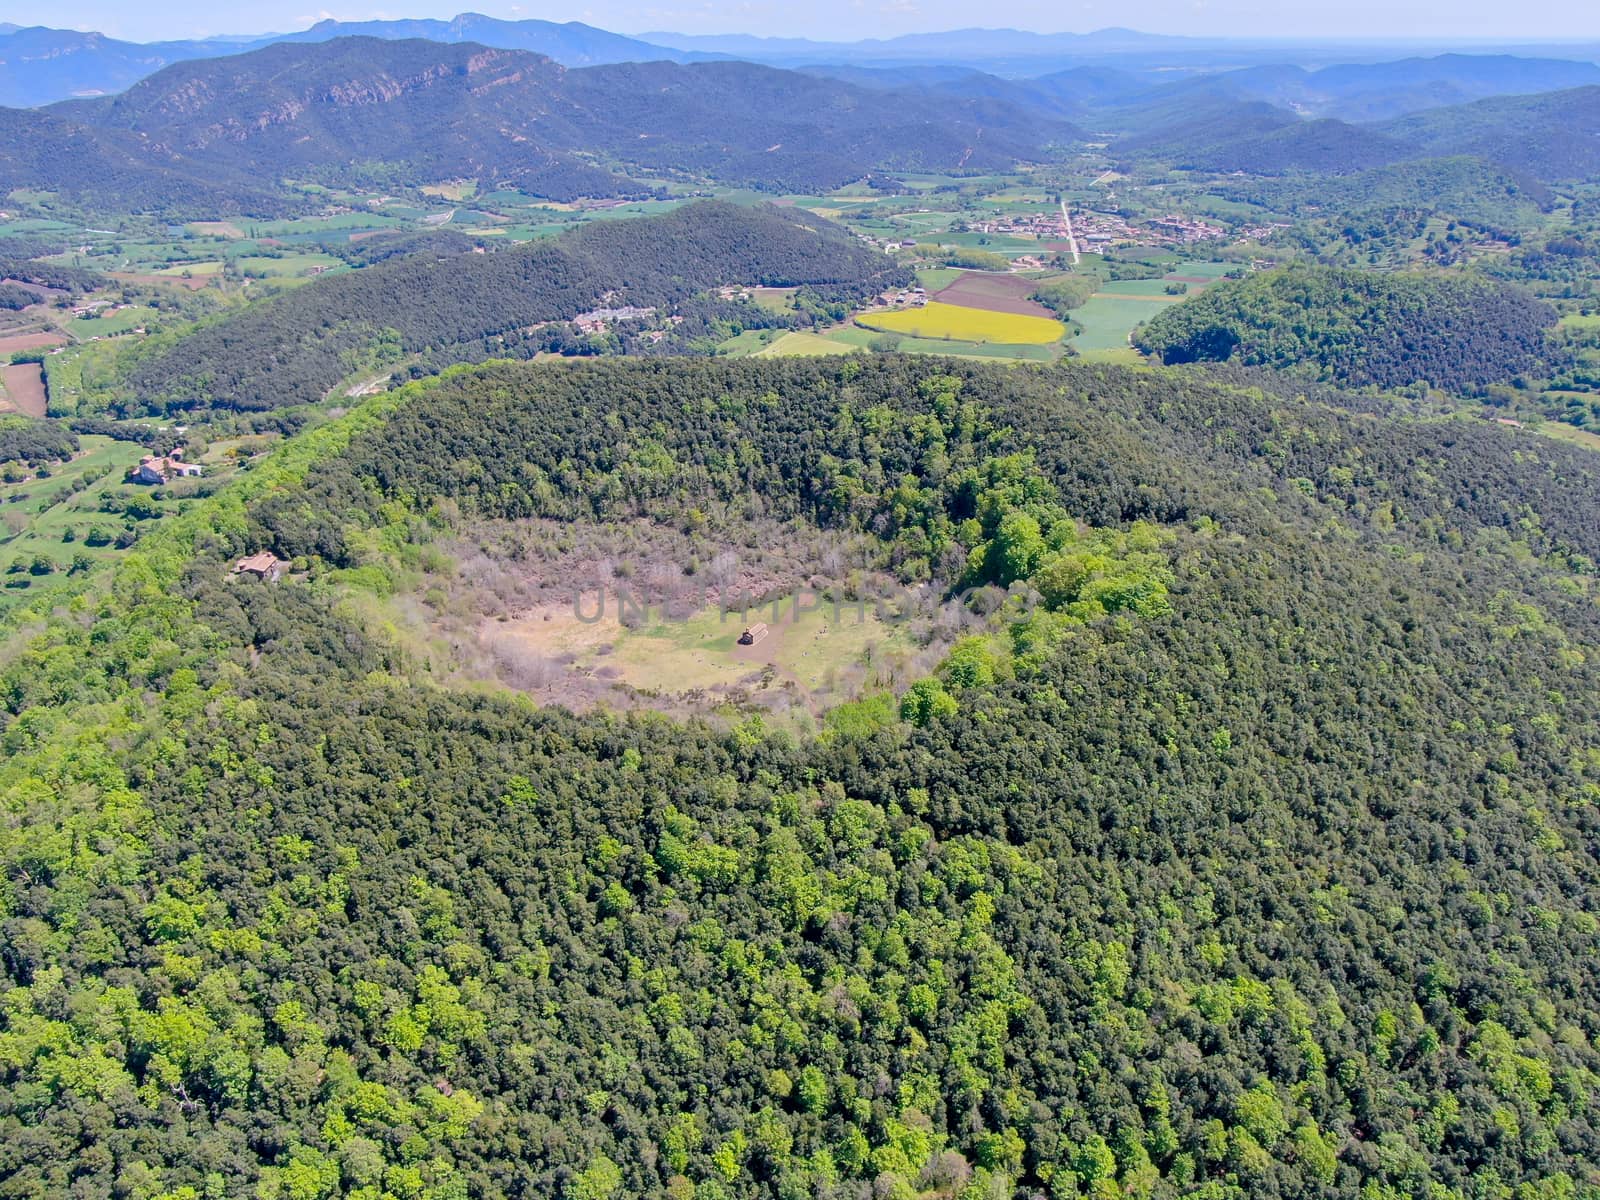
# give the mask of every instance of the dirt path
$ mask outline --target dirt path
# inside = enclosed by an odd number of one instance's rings
[[[1081,259],[1079,247],[1071,220],[1070,215],[1065,199],[1063,199],[1060,204],[1063,220],[1068,242],[1074,265],[1081,265]]]

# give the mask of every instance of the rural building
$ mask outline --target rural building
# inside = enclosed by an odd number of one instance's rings
[[[629,306],[598,308],[576,315],[572,322],[583,332],[587,334],[602,332],[610,325],[617,322],[646,318],[657,312],[655,306],[643,307]]]
[[[130,470],[128,477],[129,481],[142,484],[159,485],[179,477],[198,477],[203,473],[200,465],[182,461],[182,448],[176,448],[167,456],[148,455],[142,458],[138,466]]]
[[[279,579],[285,564],[268,551],[263,551],[238,560],[234,568],[234,574],[248,576],[267,582],[274,582]]]
[[[758,644],[768,636],[768,626],[764,623],[758,622],[745,629],[738,640],[738,644],[747,646]]]

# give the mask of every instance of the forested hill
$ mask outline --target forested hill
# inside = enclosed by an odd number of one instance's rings
[[[353,273],[331,275],[205,327],[138,365],[132,374],[130,407],[142,410],[197,407],[261,409],[313,402],[363,362],[383,373],[413,354],[433,364],[514,351],[504,338],[543,322],[565,321],[600,304],[672,307],[698,292],[724,284],[807,286],[824,294],[861,298],[909,276],[882,252],[803,210],[704,200],[659,217],[588,223],[551,239],[487,253],[421,251],[382,261]]]
[[[0,1194],[295,1197],[929,1197],[1368,1197],[1374,1200],[1563,1200],[1600,1191],[1600,861],[1599,473],[1586,452],[1488,424],[1360,416],[1160,370],[994,368],[875,355],[867,359],[489,364],[366,402],[141,542],[111,585],[70,612],[39,615],[4,656],[0,923]],[[916,702],[844,709],[824,734],[542,710],[509,695],[445,689],[362,613],[422,564],[439,529],[539,512],[570,523],[680,518],[682,505],[721,498],[731,520],[767,507],[850,534],[975,549],[993,533],[1001,562],[1062,598],[956,657]],[[305,571],[272,586],[224,582],[233,555],[266,546],[306,553]],[[1138,587],[1107,560],[1137,545]]]
[[[1348,385],[1396,388],[1419,382],[1465,393],[1544,367],[1547,350],[1546,331],[1556,323],[1555,310],[1515,286],[1461,275],[1386,274],[1353,270],[1295,267],[1222,284],[1194,300],[1163,312],[1135,334],[1136,346],[1168,363],[1235,360],[1246,365],[1274,367]]]
[[[306,200],[269,182],[287,179],[359,186],[475,178],[489,188],[504,182],[552,199],[637,194],[650,189],[625,177],[630,164],[660,173],[790,191],[833,188],[876,169],[1008,168],[1077,132],[1000,100],[944,97],[933,120],[924,104],[827,79],[743,63],[643,63],[569,70],[528,52],[414,40],[339,38],[325,43],[281,43],[250,53],[174,64],[114,97],[64,102],[26,117],[39,154],[15,148],[0,158],[0,184],[58,189],[78,202],[203,215],[281,210]],[[594,155],[623,164],[620,174],[592,165]],[[75,154],[51,153],[51,146],[74,137]],[[186,195],[185,178],[209,189]]]
[[[1359,228],[1359,222],[1397,212],[1429,213],[1470,221],[1486,229],[1521,232],[1537,228],[1554,198],[1550,190],[1528,175],[1503,169],[1483,159],[1463,156],[1404,161],[1336,177],[1302,174],[1274,182],[1254,180],[1222,185],[1225,193],[1241,198],[1247,196],[1277,211],[1302,217],[1337,215]]]
[[[1497,97],[1412,115],[1382,126],[1384,133],[1415,145],[1434,156],[1466,154],[1486,158],[1546,181],[1591,180],[1600,175],[1600,86],[1589,86],[1526,96]]]
[[[1405,142],[1372,129],[1332,119],[1304,120],[1290,111],[1259,101],[1242,100],[1223,91],[1213,94],[1202,92],[1162,98],[1115,115],[1118,124],[1129,131],[1111,145],[1113,153],[1123,160],[1156,161],[1185,169],[1270,175],[1304,172],[1339,175],[1360,171],[1413,156],[1415,152]]]

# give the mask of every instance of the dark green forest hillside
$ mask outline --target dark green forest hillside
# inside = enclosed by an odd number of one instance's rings
[[[1358,230],[1366,220],[1390,223],[1398,213],[1437,214],[1467,220],[1490,229],[1514,231],[1535,227],[1552,198],[1548,189],[1530,177],[1502,169],[1484,160],[1465,156],[1393,163],[1334,178],[1306,173],[1278,181],[1253,181],[1224,185],[1223,194],[1296,216],[1322,215],[1346,222]]]
[[[1600,470],[1585,452],[1480,422],[1407,420],[1368,397],[1347,410],[1176,370],[991,368],[887,355],[861,359],[485,364],[368,401],[145,539],[106,587],[20,631],[0,673],[6,757],[0,764],[0,1196],[527,1197],[1326,1197],[1554,1200],[1598,1195],[1600,831]],[[477,517],[680,521],[690,505],[714,522],[782,514],[932,552],[1044,594],[907,696],[848,705],[816,737],[733,715],[715,722],[543,711],[510,694],[447,690],[361,613],[436,550],[429,542]],[[232,556],[267,546],[305,568],[276,586],[225,581]]]
[[[1287,111],[1262,102],[1201,94],[1167,99],[1137,113],[1137,123],[1130,135],[1114,143],[1112,150],[1122,161],[1154,161],[1182,169],[1274,176],[1300,171],[1340,176],[1411,157],[1406,143],[1366,127],[1331,119],[1304,120]]]
[[[894,261],[830,223],[800,210],[706,200],[655,218],[591,223],[554,238],[482,255],[450,243],[443,254],[426,240],[411,253],[385,259],[354,274],[334,275],[242,311],[152,353],[130,370],[128,409],[136,412],[208,407],[256,410],[313,402],[355,370],[391,368],[409,355],[435,365],[463,359],[536,352],[544,343],[521,332],[542,322],[563,322],[602,303],[671,309],[698,293],[722,284],[807,285],[815,294],[857,299],[909,278]]]
[[[1555,310],[1514,285],[1459,275],[1389,274],[1348,270],[1298,267],[1255,275],[1211,289],[1203,296],[1162,313],[1133,335],[1137,347],[1170,363],[1234,360],[1248,366],[1266,366],[1346,385],[1397,388],[1421,382],[1452,391],[1468,392],[1545,368],[1551,349],[1545,333],[1557,320]]]
[[[1386,134],[1423,148],[1429,154],[1439,156],[1468,154],[1489,159],[1546,181],[1594,178],[1600,168],[1600,85],[1522,96],[1496,97],[1462,105],[1415,114],[1381,126]]]

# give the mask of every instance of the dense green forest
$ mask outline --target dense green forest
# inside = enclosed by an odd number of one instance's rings
[[[169,346],[159,346],[129,366],[123,413],[214,407],[257,410],[315,402],[344,377],[363,370],[385,374],[410,359],[431,367],[465,359],[517,355],[561,347],[529,327],[569,319],[601,304],[660,308],[663,316],[708,289],[725,284],[803,286],[819,296],[858,299],[909,278],[903,267],[830,223],[799,210],[706,200],[660,217],[588,223],[552,239],[481,254],[463,252],[453,241],[416,240],[410,252],[385,258],[358,272],[333,275],[218,320]]]
[[[70,458],[78,449],[78,440],[74,433],[58,422],[15,416],[0,417],[0,464],[23,462],[38,466]]]
[[[0,245],[0,280],[34,290],[38,287],[74,292],[90,291],[105,280],[98,272],[70,266],[57,262],[41,261],[44,256],[57,253],[61,247],[20,239],[9,239]]]
[[[1600,144],[1593,134],[1600,111],[1600,86],[1587,86],[1535,94],[1494,97],[1459,106],[1417,113],[1382,125],[1386,134],[1421,147],[1432,156],[1474,155],[1545,181],[1591,180],[1600,168]]]
[[[1556,350],[1545,334],[1556,321],[1556,310],[1513,285],[1463,275],[1382,273],[1297,266],[1223,283],[1200,297],[1162,313],[1134,334],[1137,347],[1170,363],[1236,360],[1246,365],[1273,367],[1344,385],[1398,388],[1422,382],[1454,392],[1469,392],[1525,374],[1541,374]]]
[[[1128,139],[1115,145],[1118,156],[1133,160],[1154,160],[1183,169],[1271,176],[1302,172],[1338,176],[1358,172],[1376,163],[1390,162],[1407,157],[1407,146],[1364,127],[1330,119],[1301,121],[1278,110],[1270,110],[1278,119],[1259,131],[1240,132],[1234,125],[1199,116]]]
[[[111,579],[58,614],[22,613],[1,670],[6,816],[0,824],[0,1195],[352,1197],[1125,1196],[1557,1199],[1600,1195],[1597,806],[1600,802],[1600,473],[1586,452],[1485,423],[1402,418],[1383,401],[1218,372],[978,366],[888,355],[860,359],[488,364],[405,386],[289,443],[272,460],[145,538]],[[930,579],[1037,590],[1045,607],[1008,614],[910,693],[845,705],[814,734],[730,715],[691,722],[538,709],[511,693],[446,690],[367,613],[437,552],[437,535],[475,517],[685,521],[697,509],[722,528],[785,514],[924,554]],[[297,562],[279,585],[227,581],[232,556],[264,547]]]
[[[1281,179],[1230,180],[1218,186],[1221,194],[1275,211],[1300,216],[1322,216],[1356,225],[1376,214],[1405,213],[1439,214],[1514,233],[1535,225],[1552,199],[1549,190],[1531,177],[1506,170],[1484,160],[1468,157],[1453,157],[1395,163],[1337,177],[1308,173]]]

